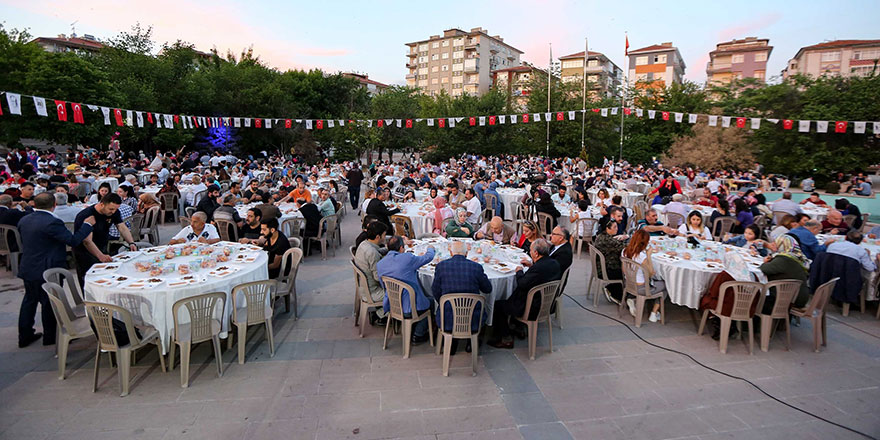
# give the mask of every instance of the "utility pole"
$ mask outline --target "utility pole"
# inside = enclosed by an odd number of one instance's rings
[[[547,112],[549,115],[550,109],[550,97],[551,89],[550,87],[552,79],[552,67],[553,63],[552,52],[552,43],[549,43],[550,47],[550,52],[548,68],[548,77],[547,100]],[[546,144],[545,157],[549,157],[549,150],[550,128],[550,122],[548,117],[547,119],[545,113],[546,125],[547,123],[546,134]]]
[[[586,103],[586,81],[587,73],[588,51],[588,40],[589,39],[585,38],[585,47],[583,71],[582,110],[582,125],[581,148],[582,154],[585,150],[585,135]],[[589,156],[587,153],[587,161],[589,160]]]

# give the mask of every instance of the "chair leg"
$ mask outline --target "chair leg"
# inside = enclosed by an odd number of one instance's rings
[[[404,359],[408,359],[410,355],[411,343],[411,337],[412,327],[413,323],[411,319],[404,319],[402,326],[401,337],[402,335],[403,357]]]
[[[117,353],[117,358],[118,370],[121,387],[121,392],[120,397],[126,397],[129,393],[129,387],[131,368],[131,358],[132,352],[128,349],[120,349]]]
[[[478,335],[472,335],[470,341],[471,341],[472,361],[473,376],[477,375],[478,351],[479,340],[478,339]]]
[[[588,281],[588,285],[587,286],[585,299],[589,299],[592,291],[593,280],[593,276],[591,275]],[[594,296],[594,308],[595,306],[595,298]]]
[[[165,362],[165,358],[162,352],[162,350],[161,339],[157,337],[156,341],[157,353],[159,358],[161,370],[164,374],[167,371]]]
[[[176,342],[173,338],[173,336],[170,344],[168,362],[168,367],[169,371],[173,371],[175,364],[175,352],[177,343]],[[231,340],[231,334],[229,337],[230,337]]]
[[[637,328],[640,328],[642,322],[645,303],[645,297],[639,294],[636,298],[636,309],[635,324]]]
[[[786,350],[790,350],[791,348],[791,338],[790,321],[789,317],[785,316],[787,317],[784,320],[785,324],[786,338]]]
[[[291,291],[290,296],[292,296],[293,309],[294,319],[295,321],[298,320],[298,300],[297,293],[295,285],[295,280],[291,281],[294,283],[293,287]]]
[[[729,318],[722,316],[718,316],[721,322],[720,327],[720,343],[719,348],[720,352],[726,354],[729,337],[729,333],[731,325],[731,321]]]
[[[361,299],[357,293],[356,291],[355,296],[355,301],[353,310],[354,310],[353,316],[355,319],[354,326],[359,326],[360,324],[360,319]]]
[[[285,313],[289,313],[290,311],[290,303],[291,301],[290,294],[288,294],[284,296],[285,312]]]
[[[235,331],[233,329],[234,324],[230,322],[229,330],[227,333],[227,348],[225,349],[229,350],[232,348]]]
[[[847,317],[848,317],[849,314],[850,304],[846,302],[843,305],[842,312],[842,316]]]
[[[760,347],[761,351],[766,352],[768,351],[771,337],[771,329],[773,326],[774,319],[770,316],[764,315],[760,315]]]
[[[62,333],[58,339],[56,339],[58,355],[59,380],[64,380],[65,378],[66,361],[67,357],[70,340],[70,337],[66,334]]]
[[[705,309],[703,313],[700,324],[698,330],[697,335],[700,336],[703,334],[707,320],[709,312],[709,309]],[[661,315],[662,317],[662,312]]]
[[[93,389],[93,393],[97,391],[98,382],[99,376],[100,365],[101,353],[100,346],[96,350],[95,364],[94,368]]]
[[[450,353],[453,340],[451,334],[442,334],[443,346],[443,359],[442,372],[443,376],[449,376]],[[438,342],[437,347],[441,346]]]
[[[188,387],[190,359],[191,349],[191,342],[186,342],[181,344],[180,350],[181,364],[181,374],[180,379],[182,388],[186,388]]]
[[[221,350],[220,345],[219,336],[215,334],[212,338],[212,343],[213,345],[215,358],[217,363],[218,373],[218,377],[222,377],[223,373],[223,367]]]
[[[387,344],[389,333],[393,319],[389,316],[386,322],[386,326],[383,343],[383,350],[387,350]]]
[[[529,356],[530,360],[535,360],[535,356],[537,335],[537,322],[533,321],[529,321],[527,324],[528,332]]]
[[[553,350],[553,343],[552,326],[552,322],[550,317],[548,315],[548,322],[547,320],[548,328],[549,348],[549,350],[552,354]],[[537,329],[537,323],[536,325],[536,331]]]
[[[275,353],[274,344],[274,334],[272,320],[268,318],[265,322],[268,342],[270,346],[270,357],[274,357]]]
[[[821,318],[821,328],[822,342],[822,346],[827,346],[827,329],[826,314],[824,310],[823,310]]]
[[[358,302],[359,306],[357,307],[358,311],[358,315],[356,320],[356,325],[359,326],[359,335],[362,339],[364,336],[364,329],[367,324],[368,314],[369,313],[368,308],[359,301]]]
[[[752,320],[751,319],[747,321],[749,344],[749,354],[753,356],[754,350],[754,325]]]
[[[814,348],[814,352],[819,352],[820,350],[821,330],[820,325],[821,327],[821,322],[818,318],[814,317],[811,319],[813,328]]]
[[[245,364],[245,348],[247,336],[246,337],[247,328],[246,324],[236,323],[237,331],[238,335],[238,350],[239,364]]]
[[[431,346],[435,346],[434,333],[434,329],[433,316],[430,312],[428,315],[428,330],[429,340],[431,344]],[[435,342],[439,344],[439,341]]]
[[[659,298],[660,304],[660,309],[661,325],[665,325],[665,294]]]
[[[558,322],[558,324],[561,331],[563,329],[562,314],[562,305],[561,296],[555,299],[556,306],[556,317],[555,317]]]

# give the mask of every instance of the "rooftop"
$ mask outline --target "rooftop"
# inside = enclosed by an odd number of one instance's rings
[[[406,43],[407,46],[412,46],[436,40],[459,36],[469,36],[482,35],[495,40],[499,43],[523,55],[524,52],[504,42],[503,38],[499,36],[490,36],[487,30],[482,29],[480,26],[476,28],[472,28],[471,31],[467,32],[457,28],[453,28],[445,30],[443,35],[433,35],[427,39],[409,43]]]
[[[579,52],[568,55],[560,57],[559,56],[559,60],[571,59],[578,58],[583,58],[584,56],[584,50]],[[604,54],[599,52],[589,51],[589,55],[590,57],[597,56],[595,57],[604,56]]]
[[[658,44],[645,47],[629,51],[628,53],[629,55],[636,54],[663,51],[678,50],[675,46],[674,47],[670,41],[666,43]]]
[[[87,50],[97,50],[103,48],[104,44],[94,39],[90,39],[75,37],[67,37],[63,35],[59,35],[58,37],[38,37],[31,41],[33,43],[52,43],[69,47]]]

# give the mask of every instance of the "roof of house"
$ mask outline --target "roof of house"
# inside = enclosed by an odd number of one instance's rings
[[[582,58],[584,57],[584,51],[579,52],[568,55],[560,57],[558,58],[561,60],[567,59]],[[589,51],[589,56],[604,56],[604,54],[599,52]]]
[[[481,29],[477,30],[476,28],[470,31],[470,32],[455,28],[446,30],[449,31],[457,31],[457,35],[449,37],[441,36],[437,36],[434,38],[430,38],[414,42],[405,43],[406,46],[413,46],[432,41],[450,38],[479,35],[481,34],[487,37],[495,40],[499,43],[520,54],[524,54],[525,53],[500,39],[488,34],[485,29]]]
[[[629,51],[628,54],[645,53],[659,51],[664,51],[677,50],[676,46],[671,46],[656,44],[658,45],[653,45]]]
[[[68,38],[39,37],[31,41],[38,43],[49,42],[65,46],[85,49],[90,50],[95,50],[103,48],[104,44],[94,40],[85,39],[74,37]]]
[[[858,46],[880,45],[880,40],[836,40],[834,41],[829,41],[813,45],[800,48],[793,58],[795,59],[799,58],[804,51],[811,50],[817,50],[839,48],[843,47]]]

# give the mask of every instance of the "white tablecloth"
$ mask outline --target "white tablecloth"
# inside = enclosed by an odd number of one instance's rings
[[[694,210],[696,210],[700,212],[703,218],[703,225],[711,227],[710,220],[712,213],[717,210],[715,208],[699,205],[693,204],[695,205],[689,205],[688,209],[688,213]],[[661,222],[668,225],[668,221],[663,211],[666,205],[656,204],[651,207],[656,211]]]
[[[679,256],[670,258],[662,251],[655,252],[652,256],[652,262],[656,275],[665,281],[670,300],[675,304],[681,305],[694,309],[699,307],[700,299],[708,290],[716,274],[724,270],[723,263],[708,263],[700,260],[701,251],[684,248],[685,239],[672,239],[664,237],[651,237],[651,244],[657,247],[665,245],[677,252]],[[762,262],[761,257],[752,257],[748,255],[745,249],[722,245],[716,242],[701,241],[705,249],[710,249],[710,258],[720,255],[714,253],[714,249],[721,253],[728,252],[736,252],[742,255],[749,265],[749,269],[755,281],[766,283],[767,279],[759,268]],[[691,261],[681,257],[684,253],[692,255]]]
[[[399,203],[395,204],[402,210],[399,214],[410,218],[413,228],[413,233],[417,238],[426,233],[432,232],[434,220],[433,214],[434,208],[432,204],[426,203],[415,202],[411,203]]]
[[[500,202],[504,208],[504,219],[508,220],[512,220],[516,219],[517,207],[520,203],[520,201],[526,193],[526,189],[510,188],[497,188],[496,190],[500,197]]]
[[[508,245],[498,246],[490,246],[487,241],[476,241],[468,239],[453,239],[463,241],[471,245],[471,249],[468,253],[468,259],[479,258],[478,262],[483,266],[486,274],[492,286],[492,292],[482,295],[486,298],[487,320],[486,325],[492,325],[494,306],[495,301],[507,299],[512,295],[515,285],[515,267],[519,265],[522,258],[528,258],[526,254],[521,250]],[[431,296],[431,288],[434,278],[434,268],[436,263],[450,257],[448,249],[449,241],[443,238],[436,238],[425,240],[416,240],[413,248],[416,254],[424,254],[428,244],[432,244],[437,251],[434,262],[419,269],[419,280],[426,295]],[[493,264],[485,263],[482,258],[488,254],[509,266],[511,271],[504,273],[492,268]],[[477,253],[478,247],[482,253]]]
[[[105,177],[103,178],[96,178],[95,183],[98,186],[92,190],[97,190],[100,185],[105,182],[109,184],[113,193],[117,190],[119,183],[118,179],[113,177]]]
[[[610,198],[618,194],[622,196],[622,203],[624,207],[632,208],[635,202],[643,198],[645,194],[638,192],[630,192],[623,190],[612,191],[608,189],[609,198]],[[597,196],[599,190],[598,188],[592,188],[587,191],[588,195],[592,204],[596,204]]]
[[[100,279],[109,277],[107,273],[102,273],[94,268],[86,274],[84,288],[86,300],[109,303],[124,307],[131,312],[135,320],[156,327],[163,343],[163,353],[169,348],[170,338],[174,325],[172,310],[173,304],[178,300],[209,292],[225,292],[227,297],[221,321],[222,329],[221,337],[225,338],[232,310],[231,291],[237,285],[248,282],[268,279],[268,254],[261,250],[252,251],[259,255],[253,263],[234,263],[234,256],[245,246],[233,243],[222,242],[213,246],[217,251],[228,245],[235,249],[229,262],[217,263],[217,267],[229,266],[240,270],[221,278],[213,277],[208,274],[213,269],[201,269],[193,274],[202,278],[202,282],[179,287],[170,287],[165,281],[153,288],[136,290],[123,288],[130,280],[151,278],[148,272],[138,272],[135,267],[135,262],[152,262],[156,257],[163,258],[167,245],[125,254],[129,259],[117,263],[120,267],[112,273],[129,278],[116,286],[107,286],[96,284]],[[204,256],[180,256],[169,260],[161,260],[163,266],[186,264],[194,260],[208,258]],[[179,322],[185,323],[190,320],[184,308],[178,316]],[[172,274],[159,276],[160,279],[179,278],[178,272]],[[184,245],[176,245],[177,249]]]

